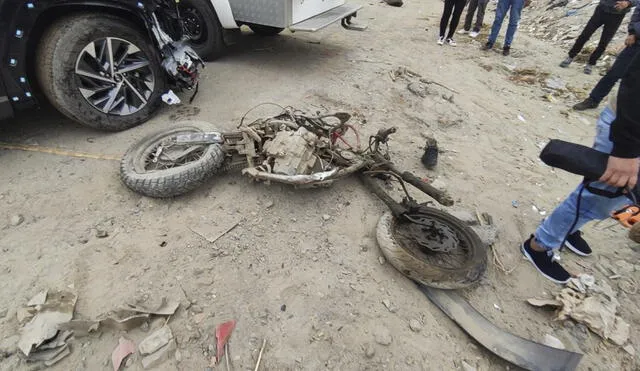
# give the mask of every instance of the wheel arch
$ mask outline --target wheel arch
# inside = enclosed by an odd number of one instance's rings
[[[230,5],[229,0],[209,0],[217,16],[220,23],[224,29],[233,29],[240,28],[236,22]]]
[[[149,37],[150,42],[153,42],[149,34],[150,30],[146,27],[146,23],[143,17],[131,7],[128,7],[118,3],[104,2],[71,1],[69,2],[58,3],[47,8],[37,16],[29,33],[26,50],[27,54],[25,59],[26,63],[27,74],[31,80],[35,81],[35,70],[37,62],[35,56],[37,48],[45,32],[60,18],[70,16],[81,13],[96,13],[107,14],[119,17],[129,22],[133,26]],[[39,84],[36,84],[37,89],[40,90]]]

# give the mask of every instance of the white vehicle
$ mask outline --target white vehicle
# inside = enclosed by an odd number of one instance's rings
[[[344,28],[358,30],[362,30],[366,27],[351,24],[351,18],[356,16],[357,11],[361,9],[361,5],[349,4],[342,0],[180,0],[179,7],[185,26],[185,31],[191,38],[191,46],[204,60],[212,60],[223,54],[227,45],[233,43],[234,35],[238,34],[241,26],[246,24],[254,33],[266,36],[276,35],[287,28],[292,31],[301,31],[314,32],[340,20]]]

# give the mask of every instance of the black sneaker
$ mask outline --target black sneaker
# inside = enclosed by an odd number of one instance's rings
[[[553,259],[553,255],[550,255],[551,251],[540,252],[532,250],[531,245],[532,236],[521,245],[521,250],[524,255],[543,276],[556,283],[560,284],[564,284],[568,282],[571,276],[562,266]]]
[[[583,111],[589,109],[597,108],[599,103],[594,101],[590,96],[583,101],[573,106],[573,109],[579,111]]]
[[[493,43],[489,42],[487,42],[481,49],[486,51],[487,50],[491,50],[493,47]]]
[[[510,54],[510,46],[504,46],[503,49],[503,56],[509,56]]]
[[[592,255],[592,250],[589,245],[582,237],[582,232],[576,230],[576,232],[567,237],[565,244],[567,248],[576,254],[584,257]]]

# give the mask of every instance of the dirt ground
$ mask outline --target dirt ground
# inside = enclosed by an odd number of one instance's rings
[[[91,318],[129,302],[149,303],[164,297],[182,302],[169,323],[179,346],[179,355],[157,367],[161,370],[205,370],[215,343],[215,326],[231,318],[239,321],[230,341],[230,359],[233,370],[253,370],[263,338],[267,340],[261,367],[266,370],[458,370],[463,360],[482,371],[515,369],[474,342],[393,267],[380,262],[374,227],[386,207],[353,178],[323,190],[295,190],[287,186],[254,184],[239,175],[221,175],[189,195],[171,200],[155,200],[130,192],[119,180],[118,161],[75,158],[44,153],[0,150],[0,256],[0,340],[19,333],[16,310],[42,289],[71,289],[78,293],[75,318]],[[537,157],[546,139],[558,138],[590,145],[594,136],[597,110],[577,114],[569,109],[599,78],[582,74],[581,65],[562,70],[558,65],[566,51],[522,33],[517,34],[511,57],[479,50],[481,43],[459,35],[457,48],[436,45],[441,1],[409,1],[400,9],[382,3],[352,0],[365,6],[357,20],[370,26],[366,32],[349,32],[336,25],[315,34],[286,33],[274,38],[258,38],[249,33],[223,58],[206,66],[198,95],[192,105],[165,108],[149,123],[121,133],[105,133],[79,127],[49,110],[1,123],[1,141],[119,156],[139,137],[185,119],[205,120],[224,130],[233,130],[245,112],[259,103],[272,102],[310,110],[344,110],[357,114],[365,136],[392,124],[399,129],[389,145],[396,164],[447,188],[457,201],[456,208],[492,214],[500,234],[490,254],[486,279],[461,294],[486,317],[509,332],[538,341],[547,333],[561,339],[567,348],[584,354],[579,370],[637,369],[637,358],[571,322],[552,322],[550,313],[530,307],[524,300],[561,289],[543,278],[520,256],[519,245],[544,217],[531,207],[548,212],[579,183],[579,178],[544,166]],[[584,230],[596,253],[585,259],[564,251],[563,263],[573,271],[590,273],[619,291],[620,314],[631,326],[630,344],[639,349],[639,297],[618,290],[618,280],[606,279],[594,264],[604,259],[636,263],[640,246],[631,244],[621,226],[603,230],[604,224]],[[72,354],[50,370],[111,370],[111,353],[123,334],[138,343],[164,321],[126,333],[110,330],[72,341]],[[546,89],[544,79],[530,84],[510,80],[516,68],[532,68],[559,78],[578,95]],[[402,66],[455,90],[456,94],[432,83],[422,98],[407,89],[408,80],[392,80],[388,72]],[[437,170],[428,171],[419,163],[425,134],[435,136],[443,150]],[[16,354],[0,361],[0,370],[31,370]],[[213,238],[238,222],[238,226],[211,245],[198,234]],[[263,107],[249,116],[277,113],[277,109]],[[138,355],[126,370],[142,370]],[[389,332],[391,344],[380,345],[380,335]],[[408,325],[413,318],[423,327],[414,332]],[[397,310],[390,312],[381,301],[388,299]],[[639,267],[624,277],[638,280]],[[18,214],[25,218],[18,226],[10,220]],[[108,236],[99,239],[97,231],[106,231]],[[497,255],[505,270],[494,262]],[[493,18],[489,9],[485,24]]]

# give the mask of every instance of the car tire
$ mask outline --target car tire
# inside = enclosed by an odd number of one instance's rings
[[[283,28],[276,27],[261,25],[252,24],[248,27],[256,34],[262,36],[274,36],[280,33],[285,29]]]
[[[209,0],[183,0],[179,2],[180,14],[183,20],[184,28],[186,33],[191,39],[189,43],[196,53],[206,61],[212,61],[224,55],[227,48],[223,36],[223,29],[215,12]]]
[[[37,64],[36,73],[44,94],[56,109],[68,117],[86,126],[107,131],[121,131],[138,125],[148,120],[154,113],[161,101],[161,94],[165,91],[166,78],[156,49],[142,31],[120,18],[104,14],[80,14],[60,19],[52,24],[43,36],[37,49]],[[112,69],[95,62],[110,55],[98,52],[99,44],[103,50],[112,50],[111,56],[121,61]],[[115,71],[108,79],[103,74],[103,70]],[[143,66],[123,73],[118,72],[135,66]],[[86,67],[86,61],[93,59],[90,67]],[[131,49],[127,43],[136,47]]]

